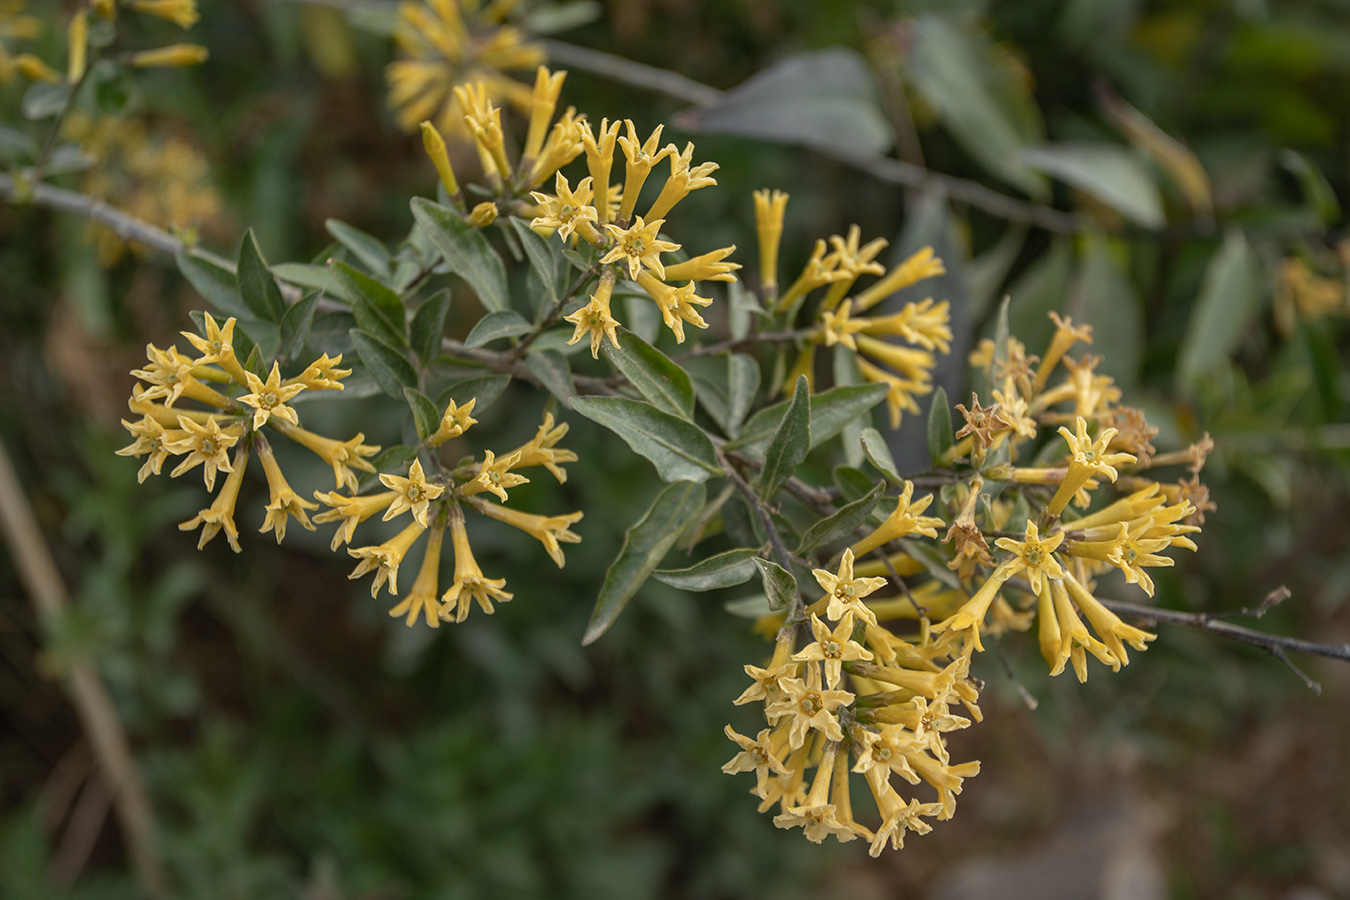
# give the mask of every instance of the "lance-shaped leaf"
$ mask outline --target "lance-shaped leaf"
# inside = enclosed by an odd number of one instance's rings
[[[1079,142],[1047,145],[1024,150],[1020,156],[1026,165],[1058,179],[1102,202],[1134,223],[1147,228],[1161,228],[1165,223],[1160,191],[1145,165],[1127,149],[1110,143]]]
[[[557,351],[540,349],[536,347],[526,357],[527,368],[549,392],[563,402],[568,402],[577,394],[567,359]]]
[[[589,645],[601,636],[613,623],[637,591],[653,572],[687,525],[696,518],[705,501],[706,491],[705,485],[682,482],[669,485],[658,495],[644,516],[628,530],[618,556],[608,570],[582,641],[582,645]]]
[[[237,260],[236,277],[239,294],[243,302],[256,317],[279,324],[285,312],[284,299],[257,245],[252,229],[249,229],[242,239]]]
[[[809,451],[811,442],[810,414],[811,410],[810,390],[807,378],[803,375],[798,377],[791,400],[764,453],[764,461],[759,480],[759,490],[761,497],[768,499],[791,477],[795,470],[805,459]]]
[[[405,308],[397,293],[374,278],[353,268],[341,260],[331,259],[329,263],[330,272],[343,291],[351,300],[358,325],[362,330],[377,336],[386,342],[401,347],[408,346]]]
[[[811,397],[810,416],[811,447],[815,448],[838,434],[848,422],[875,406],[886,396],[887,385],[875,383],[859,386],[838,387]],[[738,437],[727,444],[727,448],[739,450],[750,455],[759,455],[781,422],[790,401],[783,401],[758,412],[746,423]]]
[[[1241,230],[1232,229],[1225,236],[1224,242],[1207,265],[1200,293],[1190,320],[1177,364],[1177,383],[1183,388],[1192,389],[1202,376],[1222,364],[1239,344],[1258,305],[1260,280],[1256,260]]]
[[[927,426],[927,440],[930,457],[934,464],[938,464],[953,442],[953,433],[951,413],[951,407],[944,387],[939,386],[934,389]]]
[[[619,346],[616,350],[608,341],[602,345],[608,358],[648,402],[663,411],[687,420],[692,420],[695,400],[694,388],[688,374],[658,350],[627,329],[618,329]]]
[[[451,383],[441,393],[438,399],[439,406],[443,411],[452,399],[457,405],[463,405],[472,400],[476,400],[475,412],[480,413],[489,407],[499,398],[511,381],[510,376],[494,374],[475,376]]]
[[[269,267],[273,274],[284,281],[303,288],[323,290],[328,297],[343,302],[350,302],[347,293],[332,275],[327,266],[307,263],[278,263]]]
[[[330,218],[325,223],[325,227],[329,234],[343,246],[375,276],[385,279],[389,278],[391,273],[390,265],[391,255],[385,244],[378,239],[340,220]]]
[[[424,366],[429,366],[440,357],[445,318],[450,304],[449,290],[443,289],[434,294],[419,306],[410,323],[410,344]]]
[[[235,273],[187,250],[182,250],[176,256],[177,266],[182,274],[197,291],[223,315],[244,319],[254,318],[254,314],[244,303],[238,291]]]
[[[412,387],[403,387],[403,394],[413,414],[416,431],[420,440],[424,440],[437,431],[440,425],[441,413],[430,399]]]
[[[759,557],[753,557],[752,562],[759,571],[771,611],[778,611],[787,607],[797,595],[797,582],[793,575],[776,563]]]
[[[761,382],[761,374],[758,364],[753,357],[745,354],[733,353],[727,357],[728,380],[727,403],[725,418],[725,426],[729,435],[735,436],[751,407]]]
[[[286,309],[280,327],[280,343],[278,354],[284,357],[293,357],[301,352],[307,342],[317,304],[323,292],[317,291],[309,291],[303,298]]]
[[[523,219],[511,217],[507,219],[520,243],[544,292],[535,304],[541,313],[545,312],[562,296],[566,289],[564,281],[570,269],[561,257],[557,243],[542,237],[531,230]]]
[[[500,257],[480,231],[452,210],[419,196],[411,201],[413,216],[452,271],[466,281],[474,290],[483,306],[491,312],[506,309],[509,303],[505,267]]]
[[[724,474],[717,463],[713,444],[707,434],[697,426],[657,409],[649,403],[618,397],[572,397],[570,402],[573,409],[614,432],[627,443],[632,450],[652,462],[663,480],[701,482],[713,475]]]
[[[403,388],[415,386],[417,379],[416,370],[403,351],[387,343],[377,336],[358,329],[351,329],[350,335],[358,354],[369,373],[381,390],[392,397],[403,399]]]
[[[875,428],[869,427],[861,431],[859,439],[864,454],[869,461],[890,480],[898,484],[902,481],[899,475],[891,452],[885,438]]]
[[[885,486],[885,482],[879,482],[863,497],[846,505],[833,514],[812,526],[803,536],[796,553],[802,555],[819,546],[828,544],[851,535],[866,523],[882,494]]]
[[[752,548],[738,548],[715,555],[687,568],[656,570],[652,576],[659,581],[682,590],[693,591],[708,591],[744,583],[756,574],[757,569],[752,560],[759,551]]]
[[[501,310],[488,314],[477,323],[465,339],[465,346],[471,349],[479,348],[494,340],[525,334],[532,330],[533,326],[521,316],[512,310]]]

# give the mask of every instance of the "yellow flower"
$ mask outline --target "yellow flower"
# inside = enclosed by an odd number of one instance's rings
[[[330,358],[326,352],[321,357],[309,365],[300,375],[288,380],[286,384],[299,384],[310,390],[344,390],[341,380],[351,374],[352,370],[337,368],[342,360],[342,354]]]
[[[1086,325],[1075,328],[1070,317],[1061,319],[1057,312],[1051,311],[1048,315],[1056,325],[1056,330],[1037,370],[1033,384],[1033,392],[1040,392],[1044,387],[1053,369],[1064,357],[1065,353],[1079,341],[1089,344],[1093,342],[1091,326]]]
[[[138,483],[143,483],[150,474],[159,475],[165,460],[174,452],[169,445],[184,438],[186,433],[179,429],[167,429],[152,416],[147,414],[137,423],[121,420],[123,425],[135,438],[133,443],[116,451],[117,455],[128,456],[148,456],[138,472]]]
[[[1070,575],[1064,583],[1068,592],[1115,659],[1122,665],[1128,665],[1129,657],[1123,643],[1128,643],[1141,653],[1147,649],[1146,642],[1156,639],[1156,635],[1123,623],[1117,615],[1106,608],[1091,594],[1083,584]]]
[[[583,512],[549,517],[520,512],[511,508],[478,500],[471,501],[475,510],[522,530],[541,542],[559,569],[565,565],[565,557],[559,543],[579,543],[582,538],[567,527],[583,518]]]
[[[776,728],[771,737],[770,729],[764,729],[753,739],[740,735],[728,725],[724,728],[726,736],[740,746],[742,751],[721,767],[726,774],[755,771],[757,778],[757,785],[753,792],[762,799],[767,798],[767,787],[770,772],[784,778],[792,774],[779,758],[785,744],[786,730]],[[776,742],[774,736],[780,738]]]
[[[846,612],[833,631],[815,615],[811,615],[811,628],[815,640],[791,657],[797,661],[821,662],[825,671],[825,679],[830,688],[837,689],[842,679],[842,663],[846,661],[873,659],[873,654],[863,646],[852,640],[854,621],[851,613]]]
[[[1049,584],[1053,598],[1054,617],[1057,621],[1055,627],[1060,637],[1060,643],[1053,659],[1046,653],[1045,632],[1042,632],[1042,652],[1052,667],[1050,674],[1055,677],[1062,672],[1066,663],[1071,660],[1076,676],[1081,683],[1086,681],[1087,676],[1085,651],[1092,653],[1098,660],[1118,671],[1122,663],[1105,644],[1090,635],[1075,611],[1066,588],[1066,580],[1054,579]]]
[[[632,120],[625,120],[627,136],[618,138],[618,143],[625,154],[626,168],[621,205],[617,217],[618,221],[625,222],[631,218],[639,195],[652,168],[662,159],[675,153],[673,145],[657,150],[664,125],[658,125],[645,142],[640,142]]]
[[[769,297],[776,295],[778,258],[786,206],[789,195],[781,191],[765,189],[753,192],[757,239],[759,251],[761,286]]]
[[[814,843],[821,843],[826,836],[832,834],[842,842],[854,839],[856,835],[836,817],[836,805],[828,802],[838,750],[836,745],[828,744],[819,763],[810,792],[802,805],[784,808],[783,812],[773,819],[775,826],[785,829],[802,827],[806,838]]]
[[[436,447],[455,437],[459,437],[478,421],[470,416],[476,403],[476,398],[472,398],[466,403],[460,406],[452,399],[443,415],[438,431],[427,439],[427,444],[431,447]]]
[[[353,438],[345,442],[324,437],[282,420],[271,423],[278,431],[310,450],[332,466],[337,488],[345,487],[352,493],[360,487],[353,469],[374,473],[376,469],[366,460],[380,451],[379,445],[364,445],[364,435],[360,432]]]
[[[454,198],[460,193],[460,188],[442,135],[428,119],[420,123],[424,149],[431,161],[449,197]]]
[[[138,68],[161,67],[185,67],[200,64],[208,58],[209,51],[205,46],[181,43],[150,50],[133,53],[130,58],[130,65]]]
[[[41,81],[56,84],[61,84],[63,80],[61,74],[48,65],[38,57],[30,53],[17,54],[12,60],[15,67],[23,76],[31,81]]]
[[[869,309],[898,291],[911,286],[922,280],[944,274],[946,270],[942,260],[933,256],[933,250],[930,245],[918,250],[898,266],[893,268],[875,283],[855,297],[855,305],[859,312]],[[931,299],[924,302],[931,305]],[[947,302],[940,304],[945,308]]]
[[[660,310],[666,326],[671,329],[678,343],[683,343],[685,338],[684,327],[686,322],[700,328],[707,328],[708,324],[701,316],[695,307],[706,307],[712,303],[711,298],[697,297],[693,281],[682,288],[675,288],[659,280],[643,270],[637,274],[637,281],[652,298]]]
[[[531,192],[531,197],[540,205],[536,215],[529,224],[532,229],[556,229],[560,238],[567,240],[574,232],[593,245],[599,245],[602,240],[593,225],[597,220],[597,209],[590,204],[593,196],[592,179],[588,177],[581,180],[573,192],[565,175],[558,171],[555,178],[556,195],[550,195],[540,192]]]
[[[671,173],[664,185],[657,199],[647,213],[646,218],[650,220],[660,220],[681,200],[691,192],[718,183],[710,175],[718,169],[718,165],[710,162],[691,167],[694,145],[688,142],[683,153],[676,152],[673,145],[668,146],[668,154],[671,164]]]
[[[596,206],[599,222],[606,223],[612,219],[608,205],[608,192],[615,145],[621,125],[617,120],[611,124],[607,118],[602,120],[597,138],[588,122],[581,123],[581,140],[587,159],[587,163],[596,191]]]
[[[289,485],[279,467],[269,443],[259,440],[258,451],[269,484],[270,498],[264,523],[260,529],[261,533],[275,532],[277,543],[281,543],[286,533],[288,517],[293,517],[307,530],[314,531],[316,526],[310,522],[305,510],[318,509],[318,504],[300,498]]]
[[[483,491],[491,492],[503,502],[508,500],[506,489],[530,482],[528,478],[521,476],[510,471],[519,461],[521,453],[517,450],[498,459],[491,450],[484,450],[485,458],[479,466],[479,474],[472,480],[463,485],[460,490],[461,495],[467,497]]]
[[[936,539],[937,535],[936,529],[945,525],[940,518],[921,515],[933,501],[933,495],[929,494],[922,497],[917,501],[911,503],[914,485],[907,480],[895,508],[882,525],[866,538],[854,544],[851,551],[855,558],[863,556],[886,543],[915,533]]]
[[[148,365],[142,369],[132,370],[132,375],[151,386],[140,395],[142,401],[151,401],[163,397],[165,407],[171,407],[181,397],[186,397],[220,408],[228,407],[230,401],[224,395],[201,383],[193,373],[195,362],[179,352],[175,346],[162,351],[152,344],[147,344]]]
[[[350,543],[359,524],[392,504],[400,496],[395,490],[372,495],[348,497],[332,492],[325,493],[316,491],[314,497],[332,508],[316,515],[313,521],[322,525],[331,522],[341,522],[332,539],[331,549],[335,552],[340,545]]]
[[[831,621],[839,621],[849,612],[871,625],[877,625],[875,614],[861,600],[886,584],[886,579],[879,577],[855,578],[853,573],[854,555],[852,549],[846,549],[842,556],[837,574],[821,569],[813,569],[813,575],[829,599],[826,614]]]
[[[88,41],[89,35],[87,10],[81,9],[73,15],[67,29],[68,61],[67,81],[73,84],[79,82],[85,73],[88,55]]]
[[[203,425],[185,416],[179,416],[179,424],[184,436],[166,445],[170,451],[176,454],[188,454],[171,473],[171,477],[176,477],[200,464],[203,468],[204,483],[208,491],[213,490],[217,471],[232,472],[228,451],[240,440],[240,427],[234,424],[223,430],[216,419],[210,419]]]
[[[134,11],[158,17],[170,21],[184,29],[189,28],[197,22],[200,17],[197,11],[195,0],[134,0],[131,6]]]
[[[781,682],[782,697],[766,709],[766,715],[773,719],[790,715],[789,734],[789,746],[796,750],[804,745],[808,731],[817,729],[830,741],[843,741],[843,734],[836,711],[854,700],[854,694],[841,690],[827,690],[823,688],[819,666],[809,662],[806,666],[806,679],[786,679]]]
[[[526,185],[533,187],[541,184],[563,166],[568,164],[583,152],[579,121],[574,108],[569,107],[553,126],[541,152],[530,170]]]
[[[851,319],[852,301],[846,300],[834,311],[822,311],[820,332],[826,346],[831,347],[837,343],[856,353],[859,349],[854,335],[864,329],[868,323],[864,320]]]
[[[931,393],[933,385],[925,380],[918,380],[902,378],[881,368],[861,357],[856,357],[860,370],[867,381],[887,384],[888,390],[885,400],[887,405],[891,429],[898,429],[904,411],[917,414],[920,410],[914,397]]]
[[[630,279],[636,280],[645,267],[659,279],[665,279],[665,269],[659,258],[662,252],[673,252],[682,246],[659,238],[659,229],[665,220],[657,219],[647,222],[639,215],[631,227],[625,228],[606,223],[604,227],[609,231],[614,241],[614,246],[599,262],[603,264],[623,260],[626,264]]]
[[[236,357],[232,343],[233,333],[236,322],[235,317],[229,317],[222,328],[209,313],[203,313],[206,333],[205,337],[186,331],[180,333],[203,355],[192,362],[195,367],[213,364],[220,365],[239,385],[247,385],[247,375]]]
[[[544,140],[554,113],[560,92],[567,73],[563,71],[552,73],[542,65],[536,69],[536,79],[530,102],[530,116],[526,140],[522,156],[522,168],[533,162],[540,154],[543,148]]]
[[[610,299],[615,277],[612,269],[605,269],[595,293],[587,304],[563,318],[575,326],[574,334],[568,342],[568,346],[577,342],[585,335],[589,335],[593,358],[598,358],[598,349],[606,336],[615,348],[619,347],[616,330],[619,323],[613,317],[610,310]]]
[[[397,596],[397,576],[399,567],[405,555],[426,529],[423,525],[414,521],[395,537],[379,545],[348,549],[349,555],[361,561],[348,577],[351,581],[374,570],[376,574],[371,587],[371,598],[376,597],[381,586],[388,582],[390,595]]]
[[[425,479],[424,471],[419,459],[415,459],[409,469],[408,478],[384,474],[379,476],[381,482],[398,495],[386,511],[382,520],[387,521],[411,509],[415,521],[427,528],[427,514],[430,500],[440,497],[445,489],[444,485],[428,483]]]
[[[860,228],[856,225],[851,225],[846,238],[834,234],[829,240],[833,250],[830,255],[833,259],[832,270],[843,275],[835,280],[822,303],[822,309],[833,309],[844,296],[854,281],[863,274],[881,275],[885,270],[884,266],[873,259],[889,244],[885,239],[878,238],[860,247]],[[858,306],[860,312],[866,307]]]
[[[732,262],[722,262],[737,248],[733,245],[709,252],[680,263],[666,266],[664,280],[671,281],[712,281],[733,282],[737,280],[733,272],[742,268],[739,264]]]
[[[444,529],[442,522],[438,519],[431,528],[419,574],[411,590],[405,598],[390,610],[390,617],[407,616],[406,625],[411,628],[419,614],[423,615],[428,626],[438,629],[440,622],[441,603],[438,597],[438,576]]]
[[[784,312],[796,301],[816,288],[848,277],[847,273],[836,270],[838,259],[833,255],[826,256],[826,241],[817,239],[812,254],[798,277],[778,301],[777,312]]]
[[[246,445],[239,448],[221,491],[209,507],[200,511],[193,519],[179,524],[180,531],[190,531],[201,526],[202,531],[197,549],[202,549],[223,529],[233,551],[240,554],[241,548],[238,542],[238,533],[233,517],[239,491],[248,462],[249,452]]]
[[[298,415],[287,403],[306,388],[303,384],[282,385],[278,362],[274,362],[271,372],[265,382],[251,372],[245,372],[250,393],[242,395],[238,398],[239,402],[255,408],[252,424],[253,430],[259,430],[274,416],[293,425],[298,425]]]
[[[1115,466],[1136,461],[1136,457],[1127,453],[1109,453],[1109,444],[1118,431],[1113,428],[1104,428],[1094,442],[1087,433],[1087,423],[1080,414],[1076,419],[1076,435],[1063,426],[1058,431],[1065,439],[1070,449],[1070,460],[1068,470],[1058,490],[1047,507],[1046,514],[1051,517],[1056,516],[1062,511],[1069,501],[1091,477],[1105,475],[1113,482],[1117,480],[1118,472]]]
[[[451,507],[450,526],[455,557],[455,575],[453,584],[442,597],[443,605],[440,611],[440,618],[461,623],[468,616],[471,600],[476,600],[486,614],[492,614],[494,610],[493,601],[506,602],[512,599],[513,594],[503,590],[505,579],[489,579],[485,577],[474,558],[469,544],[463,516],[457,507]]]
[[[464,115],[465,122],[476,143],[485,174],[491,179],[510,180],[512,173],[511,167],[505,153],[504,138],[500,120],[500,111],[489,97],[489,89],[485,82],[479,81],[453,87],[453,92]]]
[[[999,568],[1008,570],[1005,578],[1024,570],[1034,592],[1039,592],[1042,577],[1063,578],[1065,574],[1054,554],[1064,539],[1064,532],[1057,532],[1043,539],[1039,535],[1037,527],[1032,521],[1027,520],[1024,541],[1019,542],[1010,538],[999,538],[996,542],[997,546],[1014,554],[1013,558]]]

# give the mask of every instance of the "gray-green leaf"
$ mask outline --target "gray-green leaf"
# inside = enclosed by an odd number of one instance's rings
[[[1159,189],[1145,165],[1128,149],[1114,144],[1081,142],[1049,145],[1026,149],[1021,156],[1026,165],[1060,180],[1090,195],[1138,225],[1153,229],[1161,228],[1165,221]]]
[[[741,584],[755,576],[757,569],[751,560],[760,551],[750,548],[738,548],[715,555],[687,568],[659,570],[653,571],[653,577],[666,584],[682,590],[703,592]]]
[[[484,316],[474,327],[465,339],[465,346],[472,349],[481,347],[494,340],[526,334],[534,328],[527,320],[513,310],[500,310]]]
[[[811,405],[809,383],[803,374],[797,380],[791,400],[765,451],[764,461],[759,480],[759,494],[766,499],[772,497],[783,483],[791,477],[797,467],[805,460],[811,446]]]
[[[606,355],[615,366],[651,404],[663,411],[687,420],[692,420],[695,400],[694,388],[688,374],[658,350],[628,330],[620,328],[617,333],[619,344],[617,349],[607,342],[603,344]]]
[[[237,262],[236,275],[238,291],[243,302],[256,317],[279,324],[285,312],[284,299],[258,247],[253,231],[249,229],[241,241]]]
[[[759,557],[752,557],[752,562],[759,571],[771,611],[778,611],[787,607],[797,595],[797,582],[793,575],[776,563]]]
[[[465,280],[474,290],[485,308],[491,311],[507,309],[508,303],[507,280],[503,262],[481,231],[463,219],[451,209],[419,196],[410,202],[414,217],[453,272]]]
[[[808,552],[819,546],[828,544],[851,535],[866,522],[879,501],[885,487],[885,482],[878,482],[868,493],[859,499],[846,505],[831,515],[812,526],[803,536],[796,552],[800,555]]]
[[[392,397],[403,399],[403,388],[414,386],[417,380],[416,370],[403,351],[387,343],[379,337],[357,328],[351,330],[350,335],[357,352],[368,371],[381,390]]]
[[[614,432],[626,442],[632,450],[652,462],[663,480],[702,482],[712,475],[721,475],[711,438],[697,426],[660,410],[648,403],[617,397],[578,397],[570,400],[573,409]]]
[[[362,330],[378,336],[386,342],[401,347],[408,347],[406,310],[398,294],[376,279],[353,268],[342,260],[330,259],[329,268],[335,280],[352,301],[353,311]]]

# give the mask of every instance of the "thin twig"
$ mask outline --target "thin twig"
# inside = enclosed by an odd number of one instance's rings
[[[673,361],[680,362],[686,359],[714,355],[724,352],[737,350],[743,347],[765,343],[788,342],[806,338],[820,330],[813,327],[779,332],[766,332],[758,333],[741,338],[730,339],[707,345],[697,346],[672,357]]]
[[[88,659],[76,659],[69,666],[67,685],[83,728],[89,738],[107,787],[113,792],[115,806],[137,879],[146,895],[153,898],[165,897],[169,891],[164,866],[153,839],[155,829],[151,804],[130,749],[129,741],[111,698],[96,668]],[[31,597],[38,618],[49,631],[69,606],[68,594],[5,449],[0,442],[0,517],[13,561]]]
[[[1015,688],[1028,710],[1037,710],[1039,703],[1016,675],[1001,640],[996,638],[994,644],[998,657],[1006,676]]]
[[[535,37],[531,40],[541,44],[551,61],[583,70],[665,95],[689,104],[706,105],[716,102],[722,95],[721,91],[674,72],[640,63],[618,56],[552,39]]]

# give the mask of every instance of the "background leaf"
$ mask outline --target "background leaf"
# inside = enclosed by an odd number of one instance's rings
[[[1052,176],[1092,196],[1134,223],[1146,228],[1159,229],[1165,224],[1161,198],[1157,185],[1147,169],[1128,149],[1112,144],[1104,143],[1064,143],[1031,148],[1022,152],[1022,159],[1027,165]]]

